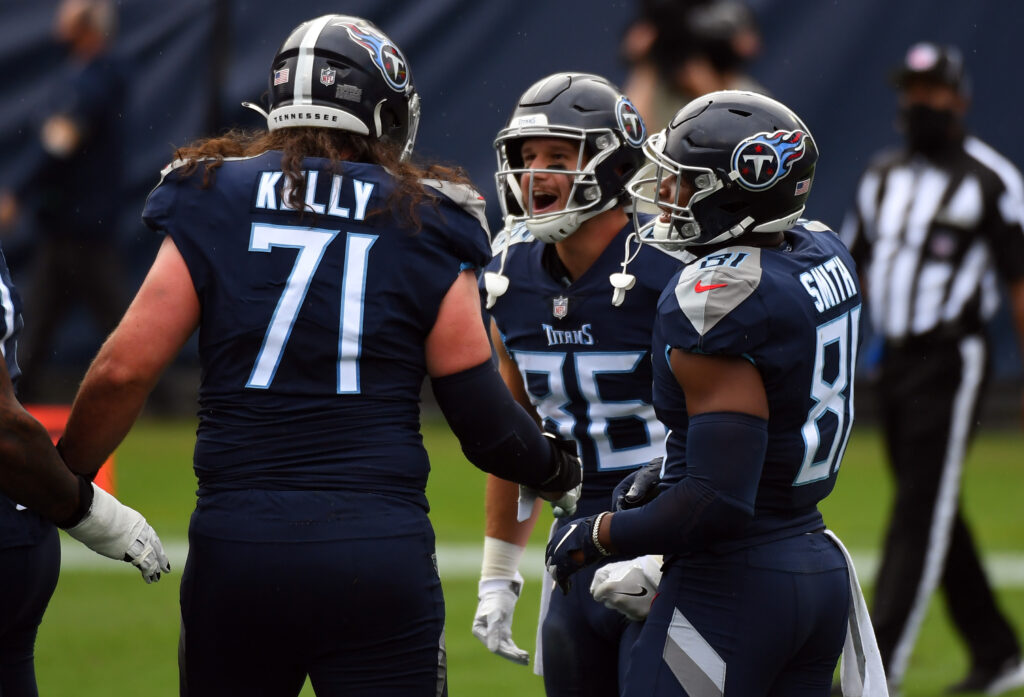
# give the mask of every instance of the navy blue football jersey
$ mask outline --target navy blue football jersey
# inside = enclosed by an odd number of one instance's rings
[[[0,333],[0,347],[12,382],[15,386],[21,373],[17,360],[18,337],[23,326],[21,299],[11,280],[5,257],[0,250]],[[32,511],[26,510],[0,492],[0,547],[19,546],[36,542],[52,527],[51,523]]]
[[[303,164],[307,183],[303,216],[287,206],[280,152],[272,151],[254,157],[224,161],[207,189],[201,187],[202,171],[188,176],[170,166],[149,197],[142,217],[149,226],[170,236],[185,260],[202,307],[198,345],[202,372],[194,465],[201,494],[238,489],[371,491],[408,498],[427,508],[424,492],[429,467],[419,430],[419,398],[426,371],[424,346],[442,300],[462,269],[483,267],[490,257],[482,197],[468,187],[434,181],[424,183],[431,196],[417,206],[420,228],[403,218],[403,204],[391,208],[394,179],[380,166],[345,162],[335,173],[326,159],[308,158]]]
[[[767,452],[758,488],[754,515],[741,539],[750,541],[815,529],[823,525],[816,504],[832,491],[854,417],[853,388],[862,300],[855,265],[838,236],[819,222],[802,220],[787,233],[781,247],[728,246],[685,267],[661,296],[655,330],[654,403],[658,417],[671,429],[664,479],[675,482],[686,472],[685,445],[688,422],[684,395],[668,364],[670,347],[696,353],[744,357],[758,368],[764,383],[770,409]]]
[[[542,258],[546,245],[533,238],[523,224],[496,236],[493,247],[496,256],[487,270],[497,271],[506,234],[512,234],[503,273],[511,280],[507,292],[498,297],[490,312],[500,332],[505,348],[520,370],[530,398],[546,429],[576,441],[584,469],[582,494],[577,516],[610,508],[612,489],[628,472],[664,454],[665,428],[655,417],[651,396],[651,339],[657,299],[681,262],[677,257],[643,244],[628,269],[638,279],[619,307],[612,304],[613,289],[608,276],[621,270],[625,241],[632,232],[632,223],[625,226],[588,270],[568,286],[545,270]]]

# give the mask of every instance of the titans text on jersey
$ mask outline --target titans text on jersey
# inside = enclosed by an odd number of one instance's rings
[[[626,472],[664,454],[665,427],[656,420],[651,401],[651,334],[658,295],[680,264],[679,258],[644,244],[630,267],[638,279],[635,287],[626,294],[624,304],[613,307],[610,274],[619,271],[624,242],[633,229],[629,223],[582,276],[566,286],[544,270],[543,257],[546,245],[533,238],[523,225],[497,234],[492,247],[497,254],[505,245],[505,235],[511,236],[504,271],[510,280],[508,291],[498,298],[490,313],[502,336],[504,346],[520,370],[529,397],[547,429],[576,440],[584,468],[583,496],[579,503],[578,516],[608,508],[612,490]],[[488,269],[500,267],[500,253]]]

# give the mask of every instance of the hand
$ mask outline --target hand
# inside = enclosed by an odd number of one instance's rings
[[[566,492],[559,498],[551,502],[554,517],[559,518],[570,517],[575,514],[582,489],[582,483],[571,490]]]
[[[472,634],[483,643],[489,651],[518,664],[527,665],[529,660],[529,653],[518,648],[511,637],[512,619],[516,603],[522,588],[523,577],[517,572],[514,579],[480,578],[478,595],[479,602],[473,622]]]
[[[550,433],[543,433],[550,443],[554,465],[554,471],[546,480],[537,487],[542,497],[549,501],[555,501],[561,498],[566,492],[570,492],[582,483],[582,464],[578,455],[576,442]]]
[[[93,483],[93,500],[88,512],[80,522],[66,530],[70,535],[98,553],[113,559],[127,561],[138,567],[147,584],[159,580],[161,572],[170,572],[170,565],[158,536],[140,513],[124,505],[111,495]]]
[[[662,491],[659,487],[663,458],[659,457],[654,459],[648,464],[630,473],[615,487],[613,494],[613,505],[615,511],[625,510],[642,506],[655,498]]]
[[[599,516],[606,515],[602,513],[573,521],[555,532],[546,549],[545,560],[547,569],[563,592],[567,594],[571,584],[569,579],[572,574],[607,555],[596,547],[593,540],[594,527]]]
[[[618,611],[633,621],[642,621],[646,618],[662,575],[660,555],[646,555],[625,561],[609,563],[597,569],[590,587],[590,591],[594,599],[611,609]]]

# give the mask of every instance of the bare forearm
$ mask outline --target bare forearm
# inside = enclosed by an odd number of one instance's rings
[[[84,474],[92,474],[96,472],[124,439],[141,411],[156,378],[146,380],[118,377],[111,371],[104,368],[107,363],[102,352],[87,374],[75,399],[60,447],[60,453],[70,470]]]
[[[518,485],[488,474],[485,497],[485,535],[521,546],[526,546],[539,514],[541,502],[535,502],[531,517],[521,523],[517,521],[518,497]]]
[[[60,459],[45,428],[34,419],[15,402],[3,405],[0,427],[0,458],[4,464],[0,468],[0,489],[13,500],[54,522],[66,521],[75,511],[78,503],[79,489],[77,480]]]

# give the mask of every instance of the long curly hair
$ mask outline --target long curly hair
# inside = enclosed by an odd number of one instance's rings
[[[281,168],[287,181],[285,200],[291,208],[303,214],[310,210],[305,202],[306,183],[302,168],[304,157],[318,157],[330,160],[332,169],[341,174],[345,161],[381,165],[394,178],[395,187],[387,202],[390,209],[418,229],[421,222],[416,208],[426,199],[436,205],[436,199],[422,184],[421,179],[436,179],[473,186],[462,168],[433,163],[423,164],[400,159],[401,146],[340,130],[320,127],[295,127],[268,131],[249,131],[234,129],[221,135],[202,139],[175,149],[173,158],[184,163],[179,170],[187,176],[202,168],[202,188],[208,188],[225,158],[248,157],[275,150],[282,152]],[[378,209],[369,215],[382,212]]]

